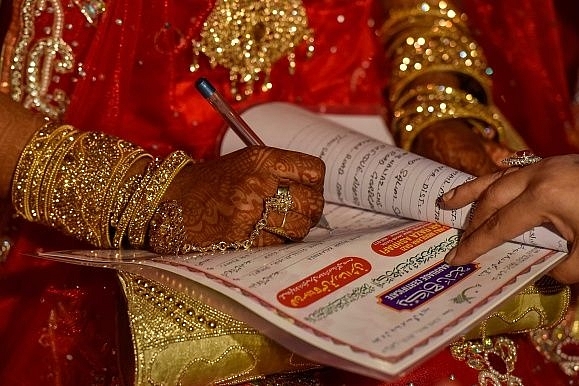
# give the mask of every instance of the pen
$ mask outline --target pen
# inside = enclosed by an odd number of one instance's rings
[[[199,78],[196,83],[196,87],[203,97],[213,106],[215,110],[221,114],[224,119],[228,122],[232,130],[239,136],[246,146],[251,146],[255,145],[260,146],[266,146],[257,135],[241,117],[224,99],[217,91],[208,80],[204,78]]]
[[[265,144],[234,109],[227,103],[221,95],[206,78],[199,78],[196,82],[196,88],[201,94],[226,121],[234,132],[239,136],[246,146],[265,146]],[[329,230],[333,230],[324,215],[322,215],[317,225],[319,227]]]

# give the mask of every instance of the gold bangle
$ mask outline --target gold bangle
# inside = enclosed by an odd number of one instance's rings
[[[74,146],[86,133],[82,133],[73,128],[72,126],[66,125],[65,127],[71,130],[69,134],[58,145],[50,156],[46,161],[43,172],[44,176],[36,194],[38,198],[37,209],[39,221],[53,226],[59,220],[51,218],[51,197],[55,184],[56,177],[62,167],[62,161],[67,154]]]
[[[438,92],[428,95],[423,94],[415,99],[413,103],[408,103],[402,108],[396,111],[391,125],[401,148],[407,150],[411,149],[413,141],[420,132],[434,123],[449,119],[464,119],[468,121],[484,136],[488,138],[489,134],[486,129],[489,126],[495,129],[496,138],[500,143],[503,139],[506,121],[494,106],[480,104],[472,95],[446,86],[442,92],[437,88]]]
[[[129,223],[128,232],[129,242],[132,248],[139,249],[145,247],[145,238],[150,221],[161,200],[162,197],[177,174],[187,165],[193,162],[190,156],[180,150],[172,153],[152,172],[147,184],[142,186],[143,192],[138,204],[135,214]]]
[[[35,221],[37,217],[36,209],[37,205],[30,200],[38,200],[37,192],[42,181],[44,169],[42,168],[46,165],[55,149],[61,141],[70,133],[66,126],[60,126],[57,122],[47,121],[34,135],[22,151],[13,176],[12,181],[11,199],[17,214],[30,221]]]
[[[451,5],[446,1],[423,1],[419,4],[416,4],[411,7],[405,8],[392,9],[387,19],[383,24],[380,31],[380,35],[384,38],[395,36],[404,30],[419,25],[450,25],[465,26],[467,18],[466,14],[455,11]]]
[[[12,198],[13,204],[18,213],[28,220],[45,224],[99,247],[111,247],[111,218],[116,215],[112,213],[122,182],[126,179],[126,175],[137,160],[148,157],[143,150],[118,138],[95,132],[80,132],[72,126],[47,122],[33,136],[22,152],[15,170],[12,182]]]
[[[47,182],[46,196],[48,223],[52,226],[98,247],[111,247],[110,222],[111,215],[110,211],[112,207],[110,201],[118,192],[120,183],[136,160],[148,156],[141,149],[130,143],[102,133],[88,132],[79,136],[71,146],[66,146],[60,156],[52,161],[57,167]]]
[[[452,73],[475,80],[480,87],[480,91],[475,87],[469,91],[477,95],[480,100],[491,101],[491,82],[488,76],[490,72],[486,64],[486,59],[475,42],[465,36],[448,36],[434,32],[429,34],[408,36],[401,47],[397,48],[396,52],[393,58],[393,68],[389,96],[390,102],[395,102],[405,91],[409,85],[419,77],[437,72],[447,72]]]
[[[33,165],[34,175],[31,181],[31,185],[29,201],[31,220],[34,221],[38,220],[42,221],[42,199],[41,192],[44,182],[47,178],[47,166],[51,166],[53,157],[59,150],[63,143],[68,143],[73,140],[77,132],[72,126],[66,125],[61,125],[53,132],[44,152],[37,157],[38,162]]]
[[[113,239],[113,247],[118,249],[123,247],[126,243],[127,230],[131,221],[135,217],[144,193],[144,187],[147,186],[153,175],[153,173],[159,166],[160,161],[156,159],[148,165],[143,175],[135,183],[132,187],[129,180],[124,188],[126,190],[124,194],[130,195],[126,204],[115,225],[114,218],[111,224],[112,224],[115,229]]]
[[[123,183],[129,170],[140,160],[147,159],[152,160],[152,156],[146,153],[143,149],[132,147],[127,148],[125,143],[118,143],[122,158],[113,169],[111,177],[105,189],[104,206],[100,217],[107,220],[101,222],[101,236],[104,241],[106,239],[109,246],[113,246],[113,235],[112,234],[121,212],[128,201],[131,193],[131,189],[135,189],[141,178],[141,175],[136,175],[125,181],[125,186]]]

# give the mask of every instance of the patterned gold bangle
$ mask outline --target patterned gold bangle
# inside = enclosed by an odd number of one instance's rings
[[[150,179],[143,187],[143,194],[139,198],[139,202],[135,215],[130,221],[128,229],[128,237],[131,248],[140,249],[145,246],[145,239],[150,221],[161,200],[162,197],[177,174],[187,165],[193,163],[191,157],[184,152],[180,151],[172,152],[153,172]]]
[[[67,126],[60,126],[57,122],[47,121],[33,136],[21,153],[17,166],[13,175],[12,182],[11,198],[14,207],[17,213],[24,218],[30,221],[35,221],[37,218],[36,208],[38,206],[30,201],[38,199],[37,192],[44,176],[44,167],[49,160],[56,147],[70,132]]]
[[[54,188],[55,180],[57,174],[62,166],[62,161],[69,151],[72,149],[76,142],[80,140],[85,133],[82,133],[72,127],[73,126],[65,126],[72,131],[62,140],[54,150],[44,165],[43,178],[35,195],[37,196],[37,206],[36,210],[38,215],[38,220],[43,223],[51,224],[55,222],[50,219],[50,210],[51,205],[50,200],[50,196]]]
[[[111,247],[110,235],[111,203],[106,200],[111,200],[118,193],[119,185],[137,159],[148,156],[140,149],[132,144],[114,137],[95,132],[88,132],[81,135],[64,153],[63,157],[54,160],[55,164],[59,165],[54,176],[49,180],[46,199],[48,205],[47,209],[48,223],[52,226],[98,247]]]
[[[425,40],[434,37],[447,37],[453,39],[464,36],[469,38],[470,34],[465,25],[458,26],[453,23],[439,25],[436,21],[432,21],[432,24],[414,24],[409,21],[408,26],[402,33],[392,36],[384,46],[386,55],[389,57],[393,56],[403,48],[405,47],[409,50],[414,47],[406,47],[403,43],[407,43],[410,38],[416,40],[421,37]]]
[[[113,232],[121,212],[128,201],[132,190],[132,193],[143,176],[137,174],[125,181],[128,172],[138,161],[149,158],[149,162],[154,158],[142,149],[131,146],[127,148],[127,143],[122,142],[118,144],[122,159],[113,170],[112,175],[105,190],[107,192],[104,199],[105,206],[101,215],[108,220],[101,222],[101,236],[103,240],[106,239],[109,246],[113,245]],[[123,180],[125,184],[123,187]]]
[[[123,194],[130,196],[124,208],[118,217],[118,221],[112,220],[111,224],[115,229],[113,239],[113,247],[118,249],[123,248],[126,244],[128,247],[127,236],[127,230],[131,221],[135,217],[145,191],[144,187],[146,187],[151,179],[155,170],[159,168],[160,160],[156,159],[148,165],[144,173],[138,181],[135,181],[135,185],[127,185],[122,189],[126,189]]]
[[[68,143],[74,136],[78,132],[71,126],[67,125],[63,125],[58,127],[52,135],[48,142],[44,152],[37,157],[37,162],[33,166],[34,174],[31,182],[30,197],[28,198],[30,213],[32,221],[41,220],[42,216],[41,205],[42,200],[40,192],[47,176],[46,169],[47,165],[51,165],[51,161],[55,153],[57,153],[63,143]]]
[[[403,94],[410,84],[419,77],[438,72],[454,73],[461,77],[470,78],[476,82],[468,89],[482,101],[487,101],[491,99],[491,82],[488,75],[492,72],[486,65],[486,60],[476,43],[466,36],[448,36],[434,32],[426,34],[409,35],[396,51],[392,59],[394,68],[392,74],[389,98],[391,102],[395,101]]]
[[[465,119],[484,136],[488,138],[494,136],[496,140],[502,141],[505,128],[505,120],[495,107],[481,104],[470,94],[447,87],[434,87],[430,89],[431,93],[416,91],[416,97],[399,109],[395,111],[391,126],[401,147],[406,150],[410,150],[414,140],[421,131],[435,123],[449,119]],[[489,130],[491,127],[495,131]]]
[[[73,126],[47,122],[33,136],[22,152],[13,176],[12,185],[12,202],[18,213],[28,220],[45,224],[99,247],[111,247],[111,219],[119,214],[112,213],[120,187],[135,162],[149,156],[141,149],[117,138],[100,133],[78,131]]]
[[[380,35],[385,39],[385,43],[390,38],[399,34],[408,28],[412,28],[418,25],[447,25],[465,26],[467,19],[466,14],[456,11],[452,5],[447,1],[423,1],[419,4],[415,4],[410,7],[404,8],[399,8],[391,10],[387,19],[383,24],[380,31]]]
[[[112,229],[112,234],[115,235],[120,228],[121,219],[124,212],[126,211],[132,196],[134,195],[143,178],[143,176],[139,174],[132,176],[122,183],[112,203],[110,219],[110,225]],[[112,245],[115,245],[113,240]],[[126,227],[122,229],[126,229]]]

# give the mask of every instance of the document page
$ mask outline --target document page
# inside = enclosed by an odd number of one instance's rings
[[[302,355],[316,361],[381,379],[391,379],[443,347],[458,336],[464,333],[505,299],[546,271],[564,257],[562,253],[521,244],[507,243],[484,256],[475,264],[452,267],[443,262],[444,255],[457,243],[459,231],[441,224],[409,220],[330,203],[325,211],[329,222],[340,225],[334,230],[315,229],[304,242],[227,253],[175,256],[157,256],[143,252],[121,251],[83,251],[44,253],[45,257],[120,268],[128,263],[170,272],[218,291],[287,335],[279,342]]]

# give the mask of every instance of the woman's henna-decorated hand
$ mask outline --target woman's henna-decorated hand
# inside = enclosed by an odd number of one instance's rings
[[[479,176],[495,172],[503,168],[501,160],[511,155],[513,151],[491,139],[484,138],[472,129],[469,124],[461,120],[446,120],[438,123],[421,131],[414,141],[412,151],[426,157],[474,175]]]
[[[232,242],[246,240],[263,214],[266,198],[275,196],[280,185],[287,185],[294,202],[293,208],[287,213],[284,230],[292,240],[299,240],[305,237],[311,228],[316,225],[321,216],[324,204],[323,191],[325,166],[319,158],[301,153],[266,147],[249,147],[224,156],[216,160],[191,165],[183,170],[172,183],[162,200],[176,200],[181,203],[184,211],[185,225],[189,241],[199,246],[205,246],[219,241]],[[258,240],[259,246],[283,242],[284,238],[263,230]],[[279,227],[283,220],[284,214],[273,211],[268,216],[267,227]]]

